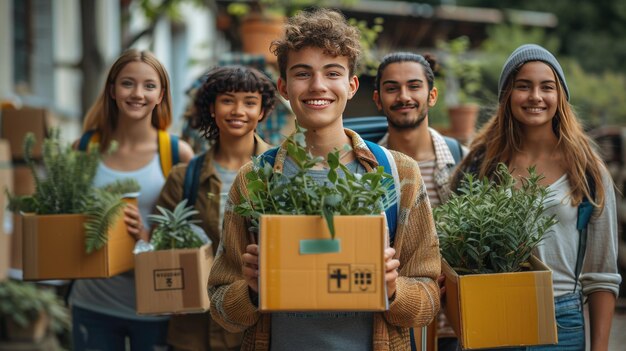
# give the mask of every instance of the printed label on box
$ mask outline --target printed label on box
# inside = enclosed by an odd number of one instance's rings
[[[153,270],[154,278],[154,291],[169,290],[184,290],[184,281],[183,268],[177,269]]]
[[[376,293],[375,276],[374,271],[375,265],[371,264],[332,264],[328,266],[328,289],[329,293]]]

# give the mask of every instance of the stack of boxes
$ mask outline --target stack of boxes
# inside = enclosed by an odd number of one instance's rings
[[[8,267],[18,270],[22,270],[22,241],[21,220],[18,214],[12,214],[6,210],[7,203],[6,190],[15,195],[28,195],[35,192],[35,183],[30,170],[24,161],[23,142],[25,136],[29,131],[34,134],[37,142],[33,151],[33,156],[37,161],[42,159],[41,149],[42,141],[46,136],[50,113],[47,109],[39,108],[24,107],[19,109],[11,108],[3,108],[0,115],[0,218],[2,222],[0,229],[0,279],[7,276]]]

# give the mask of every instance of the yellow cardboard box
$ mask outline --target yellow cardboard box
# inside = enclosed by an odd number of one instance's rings
[[[44,138],[47,137],[47,130],[50,119],[50,112],[46,109],[29,107],[25,107],[19,109],[9,108],[2,109],[1,127],[0,129],[2,138],[8,139],[11,145],[12,157],[15,160],[20,160],[24,158],[23,151],[23,141],[25,136],[28,132],[32,132],[36,139],[36,143],[33,149],[33,158],[42,158],[42,143]]]
[[[449,321],[456,333],[463,349],[475,349],[501,347],[526,346],[558,343],[552,282],[552,273],[549,268],[535,257],[530,257],[531,271],[510,273],[459,275],[442,259],[442,270],[446,277],[446,303],[445,310]]]
[[[337,239],[331,242],[325,219],[320,216],[297,216],[263,215],[260,221],[260,248],[259,306],[261,311],[382,311],[388,309],[388,304],[384,279],[384,255],[386,226],[384,216],[334,216],[334,223]],[[320,245],[331,252],[320,253]]]
[[[186,249],[164,250],[140,253],[135,256],[136,308],[138,314],[196,313],[207,311],[210,306],[210,302],[207,291],[208,278],[213,259],[213,253],[210,243],[199,248],[193,249]]]
[[[123,215],[119,216],[109,231],[107,243],[103,248],[89,254],[85,252],[85,239],[84,226],[87,216],[79,214],[42,215],[24,214],[22,218],[23,280],[73,279],[88,278],[107,278],[131,270],[134,266],[134,258],[133,251],[136,241],[128,234]],[[137,198],[124,200],[136,204]]]

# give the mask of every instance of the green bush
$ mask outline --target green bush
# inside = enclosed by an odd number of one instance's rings
[[[554,215],[546,215],[546,204],[550,197],[550,190],[538,184],[543,177],[537,174],[533,166],[528,169],[530,176],[522,179],[520,186],[504,164],[499,164],[496,174],[496,181],[478,180],[471,174],[466,174],[458,190],[448,201],[433,210],[442,256],[458,274],[515,272],[520,270],[530,257],[532,251],[542,240],[544,236],[557,221]]]

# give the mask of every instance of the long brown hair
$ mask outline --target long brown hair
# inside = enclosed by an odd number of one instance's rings
[[[557,138],[557,146],[564,158],[564,164],[568,165],[566,172],[571,189],[572,205],[577,206],[585,196],[597,207],[603,209],[605,197],[602,179],[602,169],[605,168],[604,163],[592,147],[594,143],[585,133],[572,107],[567,100],[562,83],[558,78],[556,82],[558,95],[557,111],[552,121],[552,128]],[[480,178],[493,176],[497,163],[509,164],[515,152],[519,152],[521,147],[522,133],[520,123],[513,117],[510,100],[515,80],[513,76],[507,82],[502,92],[502,97],[495,113],[479,132],[471,144],[471,150],[458,168],[453,177],[452,188],[457,188],[463,172],[469,171],[477,174]],[[595,192],[593,197],[587,181],[589,177],[595,185]],[[521,66],[512,74],[516,76]],[[555,75],[554,69],[548,65]]]
[[[84,122],[83,131],[97,130],[100,134],[100,150],[103,151],[108,149],[113,131],[117,128],[119,116],[118,108],[115,101],[111,95],[111,88],[115,83],[116,78],[122,70],[128,63],[135,62],[142,62],[147,64],[153,68],[159,76],[163,95],[162,101],[152,110],[151,123],[156,129],[165,130],[171,125],[171,98],[169,77],[164,67],[153,54],[147,51],[141,51],[134,49],[130,49],[126,51],[114,62],[109,71],[102,90],[99,96],[87,113]]]

